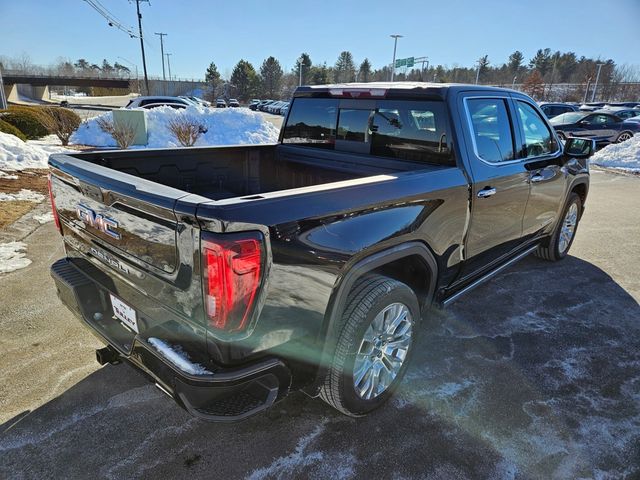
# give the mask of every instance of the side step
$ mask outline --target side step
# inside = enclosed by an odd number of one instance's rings
[[[538,245],[536,244],[517,255],[511,259],[468,285],[453,295],[442,302],[441,304],[443,308],[447,307],[455,301],[470,291],[489,280],[510,266],[511,266],[532,253],[538,248]]]

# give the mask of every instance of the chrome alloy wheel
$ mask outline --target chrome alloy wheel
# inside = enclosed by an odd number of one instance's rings
[[[357,352],[353,372],[353,381],[356,393],[364,400],[369,400],[377,397],[387,390],[399,372],[406,358],[411,344],[413,321],[408,307],[401,303],[393,303],[378,313],[366,330]]]
[[[568,248],[575,232],[578,218],[578,208],[576,203],[572,203],[569,208],[561,226],[558,248],[560,254],[564,253]]]
[[[627,132],[624,132],[618,137],[617,142],[617,143],[621,143],[628,140],[632,138],[633,136],[632,134]]]

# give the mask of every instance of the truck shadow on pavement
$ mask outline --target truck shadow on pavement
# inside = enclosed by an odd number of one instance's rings
[[[365,418],[354,419],[340,415],[319,401],[295,393],[263,414],[237,424],[210,424],[190,417],[131,367],[108,366],[96,371],[52,401],[5,423],[0,430],[1,477],[85,478],[88,471],[98,478],[128,477],[279,478],[417,477],[434,478],[591,477],[598,473],[615,478],[640,475],[640,305],[604,271],[574,256],[556,265],[529,258],[473,292],[446,311],[431,312],[434,327],[423,326],[405,382],[387,406]]]

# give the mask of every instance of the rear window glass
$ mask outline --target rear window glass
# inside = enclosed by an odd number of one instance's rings
[[[419,101],[381,100],[376,103],[376,107],[368,109],[340,108],[340,101],[336,99],[316,99],[298,98],[293,102],[287,123],[283,133],[283,143],[341,150],[348,150],[411,161],[444,165],[455,165],[451,150],[447,116],[444,103],[439,101]],[[361,144],[356,150],[352,145]]]
[[[471,120],[477,156],[488,162],[497,163],[514,159],[513,134],[507,106],[505,100],[500,98],[472,98],[467,101]]]

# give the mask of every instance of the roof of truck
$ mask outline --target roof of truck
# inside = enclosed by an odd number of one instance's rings
[[[336,90],[359,91],[385,90],[384,94],[379,96],[386,96],[390,93],[406,94],[432,96],[434,95],[444,97],[448,92],[473,90],[490,91],[514,91],[510,89],[497,87],[467,84],[445,83],[415,82],[373,82],[369,83],[349,83],[299,86],[296,90],[293,96],[304,96],[317,93],[329,93]],[[372,97],[377,96],[372,94]]]

